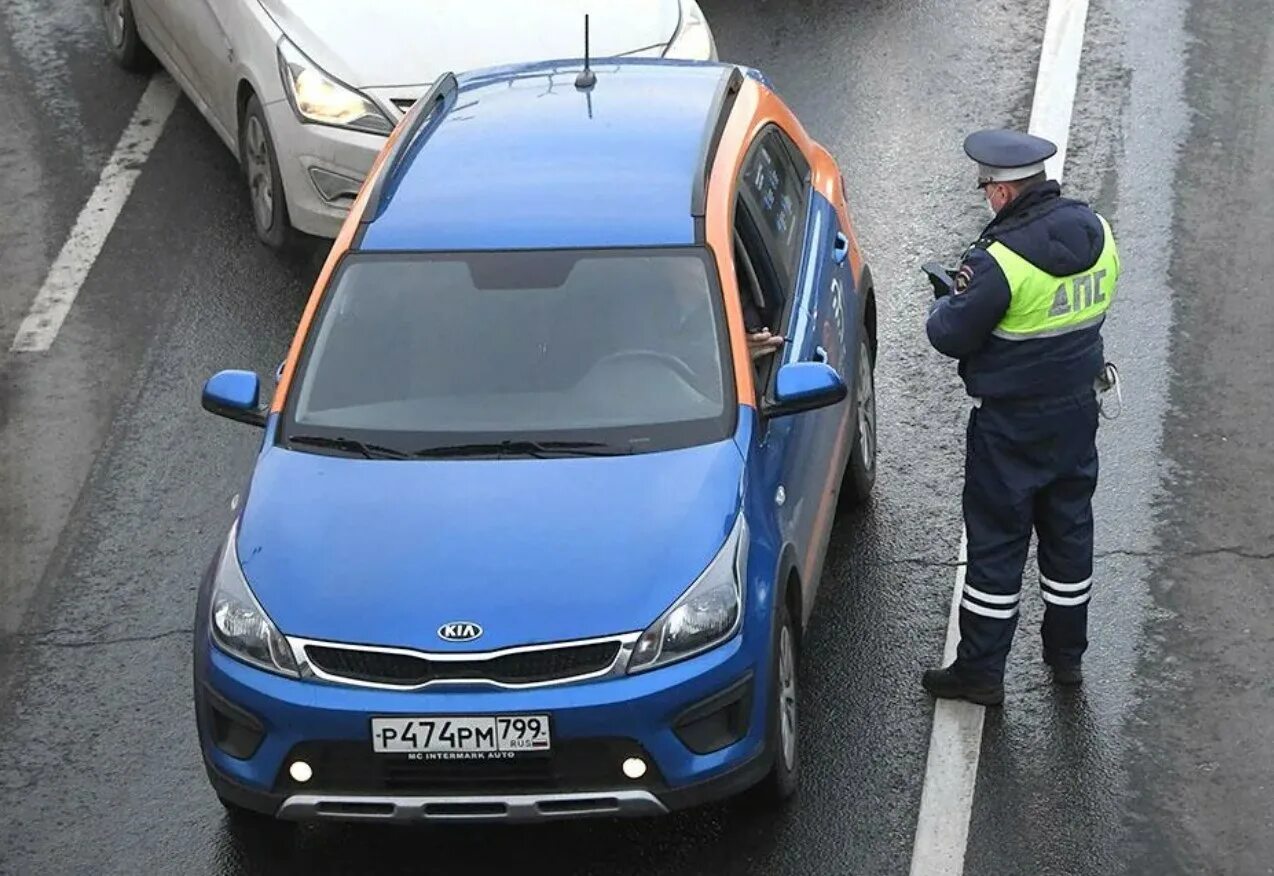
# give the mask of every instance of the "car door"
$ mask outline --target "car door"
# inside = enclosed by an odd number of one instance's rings
[[[819,321],[827,302],[821,300],[817,283],[830,281],[822,266],[827,240],[825,215],[813,207],[808,164],[777,125],[762,129],[748,150],[739,180],[736,213],[737,251],[742,251],[741,289],[758,289],[761,301],[752,302],[762,324],[788,339],[779,353],[757,367],[757,384],[762,410],[766,398],[772,398],[778,368],[787,363],[827,361],[835,365],[841,353],[841,345],[828,338]],[[828,432],[832,420],[824,410],[759,421],[758,448],[762,480],[772,492],[777,522],[784,541],[795,548],[807,597],[813,596],[815,564],[821,560],[820,515],[822,493],[833,442]]]
[[[767,281],[788,297],[780,322],[789,341],[773,365],[758,374],[758,392],[764,397],[772,397],[777,366],[786,363],[820,361],[833,366],[852,389],[854,385],[858,336],[858,300],[848,259],[849,241],[833,205],[812,187],[809,161],[782,128],[774,124],[760,133],[745,160],[740,182],[740,226],[751,241],[750,258],[769,265]],[[854,408],[848,401],[837,405],[761,424],[763,463],[775,481],[773,488],[784,538],[795,547],[801,571],[806,606],[813,605],[834,515],[835,497],[853,440]],[[757,226],[749,236],[748,225]]]
[[[859,295],[849,261],[849,240],[835,208],[822,194],[807,186],[809,216],[801,275],[810,290],[811,314],[816,358],[834,367],[851,391],[842,403],[809,413],[812,434],[804,450],[802,488],[817,505],[807,538],[807,595],[812,601],[819,579],[835,513],[835,501],[856,433],[856,387],[859,337],[861,332]]]
[[[208,120],[227,143],[233,146],[233,131],[237,129],[236,106],[235,51],[226,25],[235,11],[231,6],[244,0],[147,0],[158,8],[180,51],[183,68],[193,90],[191,97]]]
[[[193,67],[186,48],[180,44],[174,29],[175,19],[173,12],[179,0],[132,0],[135,19],[150,48],[191,99],[194,100],[192,71]]]

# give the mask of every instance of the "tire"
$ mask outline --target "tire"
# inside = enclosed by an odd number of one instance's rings
[[[295,822],[280,819],[270,814],[245,807],[222,796],[218,793],[217,798],[224,810],[228,820],[237,825],[249,828],[284,831],[294,826]]]
[[[224,810],[228,818],[248,820],[262,820],[268,817],[260,813],[246,808],[222,796],[218,793],[217,798]]]
[[[155,66],[155,59],[140,37],[130,0],[98,0],[100,8],[106,44],[111,56],[120,67],[131,72],[147,72]]]
[[[225,811],[225,816],[235,824],[239,824],[244,826],[267,825],[273,821],[269,815],[239,805],[235,802],[227,800],[228,799],[217,794],[217,800]]]
[[[797,684],[797,669],[799,665],[799,644],[795,626],[784,597],[777,609],[778,613],[773,650],[772,682],[770,687],[769,732],[774,760],[770,771],[754,790],[753,798],[759,804],[770,809],[782,807],[796,792],[799,784],[800,759]]]
[[[239,132],[241,165],[244,173],[254,226],[258,238],[269,247],[278,250],[288,249],[296,242],[297,236],[292,228],[273,140],[263,109],[255,94],[248,98],[243,111]]]
[[[875,484],[878,449],[876,427],[876,412],[874,370],[874,357],[865,326],[859,331],[859,345],[857,369],[858,377],[855,393],[855,434],[854,445],[847,462],[840,489],[839,508],[845,510],[862,505],[869,498]]]
[[[257,853],[264,853],[284,848],[293,841],[297,827],[297,822],[281,820],[270,815],[245,808],[218,795],[218,799],[225,811],[226,826],[231,836],[251,850]]]

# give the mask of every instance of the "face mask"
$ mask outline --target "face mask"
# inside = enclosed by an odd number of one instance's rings
[[[990,184],[982,189],[982,191],[984,198],[984,206],[988,214],[991,218],[995,218],[997,212],[992,203],[991,189]]]

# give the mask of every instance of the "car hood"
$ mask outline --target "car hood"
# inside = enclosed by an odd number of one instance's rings
[[[420,86],[432,83],[440,74],[514,63],[583,56],[583,15],[590,14],[590,46],[593,57],[612,56],[667,45],[679,24],[679,0],[555,0],[550,4],[525,0],[431,0],[422,3],[393,0],[321,0],[259,0],[273,20],[302,51],[331,74],[356,87]]]
[[[244,576],[264,608],[284,634],[343,642],[471,651],[640,631],[666,610],[708,564],[725,541],[739,508],[742,458],[734,441],[674,451],[601,458],[400,461],[351,459],[270,448],[260,458],[240,522],[237,549]],[[485,634],[464,646],[445,643],[436,635],[440,625],[462,621],[480,624]]]

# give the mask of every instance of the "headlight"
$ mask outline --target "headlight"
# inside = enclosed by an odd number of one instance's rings
[[[663,615],[642,634],[629,661],[628,672],[635,672],[687,658],[720,644],[733,636],[741,625],[749,535],[744,515],[740,512],[734,527],[720,551],[702,574]]]
[[[390,134],[394,125],[371,100],[349,87],[339,82],[319,68],[286,38],[281,38],[278,49],[280,67],[286,92],[294,110],[302,121],[347,128],[374,134]]]
[[[219,561],[211,597],[211,628],[215,643],[231,656],[268,671],[298,677],[299,670],[289,645],[259,604],[249,588],[240,568],[235,547],[237,523],[231,530]]]
[[[717,55],[711,31],[701,10],[694,0],[682,0],[680,25],[664,54],[665,58],[693,60],[717,60]]]

